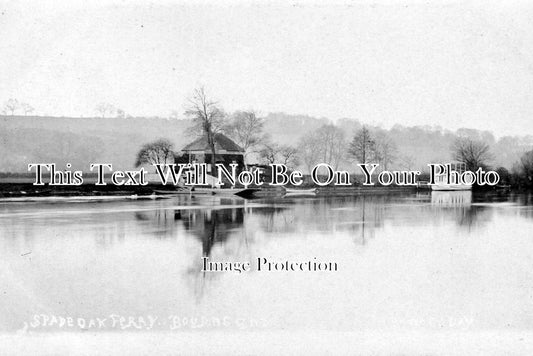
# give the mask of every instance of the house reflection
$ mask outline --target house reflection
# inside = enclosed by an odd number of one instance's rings
[[[439,209],[439,215],[444,212],[450,214],[457,224],[470,230],[478,223],[485,220],[488,221],[491,217],[485,216],[488,212],[485,206],[481,206],[473,205],[473,196],[472,191],[468,190],[464,191],[432,191],[431,196],[431,205],[434,207]]]
[[[434,206],[454,208],[460,208],[467,207],[471,206],[472,202],[472,191],[468,190],[463,191],[432,191],[431,196],[431,204]]]
[[[195,238],[200,242],[201,248],[201,257],[211,257],[216,246],[220,246],[220,250],[225,255],[223,261],[229,261],[238,260],[239,253],[242,253],[242,246],[247,246],[247,236],[246,229],[243,227],[246,213],[244,207],[226,208],[218,208],[217,207],[202,209],[179,209],[173,211],[175,221],[182,223],[184,228],[191,237]],[[191,265],[187,270],[189,277],[188,281],[195,297],[196,302],[200,302],[204,295],[208,285],[208,281],[221,275],[214,273],[209,274],[203,270],[203,262],[201,258],[195,256]],[[225,248],[228,243],[232,243],[231,248]]]

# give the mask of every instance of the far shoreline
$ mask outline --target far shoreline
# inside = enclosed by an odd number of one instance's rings
[[[180,190],[174,185],[164,185],[156,183],[150,183],[144,186],[117,186],[110,184],[103,186],[96,186],[93,181],[77,186],[66,186],[62,185],[52,186],[47,185],[38,186],[33,184],[33,180],[28,178],[0,178],[0,198],[47,197],[111,196],[130,196],[134,195],[143,196],[168,194],[168,196],[181,195],[186,196],[192,194],[187,191]],[[347,196],[365,194],[415,193],[428,194],[432,191],[429,187],[403,186],[366,186],[359,184],[351,186],[327,186],[321,187],[308,185],[297,187],[288,185],[287,188],[303,189],[316,188],[317,192],[316,196]],[[285,192],[283,187],[277,187],[265,185],[260,187],[250,186],[248,188],[261,188],[253,194],[253,198],[265,198],[283,196]],[[495,191],[500,192],[501,190],[490,188],[488,189],[474,189],[474,191],[490,192]],[[506,189],[505,192],[520,191],[519,189]],[[216,194],[215,189],[212,196],[222,196]],[[231,195],[224,195],[224,197],[231,197]],[[293,197],[300,197],[299,194]],[[228,190],[233,189],[228,186]],[[196,195],[193,190],[192,195]]]
[[[184,195],[188,195],[188,192],[178,191],[176,186],[151,183],[144,186],[117,186],[110,184],[103,186],[96,186],[93,181],[77,186],[67,186],[61,185],[51,186],[47,184],[40,186],[33,184],[33,179],[23,178],[0,178],[0,198],[28,197],[47,196],[90,196],[113,195],[149,195],[163,191]],[[349,195],[363,193],[383,193],[417,191],[417,187],[411,186],[369,186],[355,185],[346,187],[328,186],[321,187],[313,186],[318,189],[318,195],[338,195],[336,194]],[[283,195],[284,191],[283,187],[266,186],[256,187],[248,187],[262,189],[254,194],[256,198]],[[309,187],[297,187],[287,186],[287,188],[299,188],[304,189]]]

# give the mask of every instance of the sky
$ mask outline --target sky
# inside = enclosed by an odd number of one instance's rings
[[[0,105],[11,97],[30,103],[39,115],[76,116],[94,116],[97,103],[108,102],[134,116],[168,116],[173,109],[183,115],[187,98],[200,86],[227,111],[254,109],[261,113],[282,112],[337,119],[352,118],[374,125],[437,125],[453,130],[462,127],[490,130],[497,136],[533,133],[533,2],[403,1],[312,2],[166,1],[97,1],[87,4],[82,1],[4,2],[0,1]]]

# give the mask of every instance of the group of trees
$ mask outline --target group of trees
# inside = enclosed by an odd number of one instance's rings
[[[385,133],[380,131],[374,133],[364,126],[356,132],[349,142],[343,129],[332,124],[326,124],[302,137],[298,146],[301,157],[305,167],[309,171],[318,163],[327,163],[336,170],[340,168],[343,164],[362,163],[379,163],[383,169],[387,169],[389,164],[393,163],[397,156],[397,150],[395,142]]]
[[[25,102],[20,102],[16,99],[11,98],[4,102],[4,105],[2,109],[2,114],[7,115],[13,116],[18,112],[22,112],[25,116],[34,111],[34,108],[29,104]]]
[[[206,136],[212,155],[216,155],[215,136],[220,132],[228,136],[244,149],[246,163],[252,155],[254,160],[267,164],[274,163],[282,163],[293,169],[302,166],[309,171],[318,163],[326,163],[337,169],[358,163],[379,163],[382,170],[392,167],[396,169],[424,169],[415,165],[415,158],[411,155],[402,153],[392,135],[386,130],[363,126],[351,132],[341,125],[326,123],[302,135],[295,145],[285,144],[275,141],[265,132],[265,119],[252,110],[235,112],[228,115],[215,100],[210,99],[202,87],[194,91],[188,102],[184,116],[192,121],[189,132],[193,134]],[[458,131],[451,145],[448,158],[466,163],[467,169],[474,171],[479,168],[490,169],[494,159],[490,146],[495,144],[494,136],[474,130],[463,129]],[[137,157],[137,164],[166,162],[172,154],[172,144],[167,140],[159,140],[143,146]],[[513,168],[512,174],[502,167],[496,168],[506,176],[513,176],[523,184],[533,186],[533,151],[528,151]]]
[[[242,111],[238,111],[230,115],[226,114],[217,102],[212,100],[208,97],[204,88],[199,88],[194,91],[193,95],[189,98],[187,107],[184,115],[192,121],[191,133],[199,135],[205,135],[213,157],[216,155],[215,142],[215,136],[219,133],[223,133],[235,141],[244,151],[245,164],[250,154],[256,154],[265,163],[283,163],[293,167],[297,166],[299,162],[296,148],[288,145],[281,145],[271,141],[270,137],[264,133],[264,118],[260,117],[254,110]]]
[[[300,162],[299,154],[299,150],[293,146],[287,145],[278,144],[273,142],[268,142],[263,145],[262,149],[258,153],[260,158],[264,164],[272,164],[276,163],[283,164],[290,168],[294,168],[298,166]]]
[[[228,115],[223,110],[216,101],[210,99],[203,87],[194,91],[187,104],[185,115],[192,123],[188,133],[195,135],[205,135],[212,155],[216,156],[215,137],[218,133],[223,133],[228,136],[244,149],[245,164],[253,154],[256,160],[264,164],[281,163],[293,169],[303,164],[309,172],[316,163],[327,163],[337,170],[343,163],[355,161],[365,163],[370,161],[381,163],[385,169],[395,158],[396,145],[386,134],[380,133],[373,134],[365,127],[357,132],[349,144],[345,132],[340,128],[330,123],[325,124],[305,135],[295,145],[281,144],[271,139],[264,131],[265,119],[259,116],[254,110],[238,111]],[[158,163],[166,158],[167,153],[171,148],[170,142],[166,140],[158,140],[144,146],[139,153],[137,159],[137,165],[144,163]]]
[[[385,131],[371,130],[365,126],[356,131],[352,138],[347,137],[347,133],[341,127],[328,123],[302,136],[295,146],[275,142],[264,132],[265,120],[254,111],[239,111],[227,115],[217,102],[209,98],[204,88],[199,88],[194,91],[187,104],[185,116],[191,120],[190,134],[205,135],[212,155],[216,156],[215,137],[218,133],[224,133],[244,149],[245,163],[252,154],[263,164],[282,163],[292,168],[302,165],[309,171],[318,163],[327,163],[337,170],[343,165],[355,163],[379,163],[382,169],[388,169],[390,165],[396,162],[411,165],[410,157],[400,157],[396,143]],[[466,162],[469,168],[485,167],[490,157],[487,146],[465,138],[457,141],[453,150],[454,158]],[[158,163],[166,158],[172,147],[168,140],[158,140],[142,148],[138,155],[137,164],[145,162]]]
[[[298,151],[295,147],[288,145],[282,145],[272,141],[269,136],[264,133],[264,118],[260,117],[254,110],[242,111],[237,111],[231,114],[227,114],[216,101],[209,98],[204,88],[197,88],[188,100],[184,116],[191,120],[192,125],[188,129],[190,136],[196,136],[205,135],[213,158],[216,154],[215,138],[218,133],[223,133],[235,141],[244,151],[244,159],[246,164],[250,155],[255,154],[264,164],[275,163],[283,163],[291,167],[295,167],[299,164]],[[159,163],[168,159],[168,152],[172,152],[172,144],[167,140],[161,139],[144,145],[138,153],[136,162],[137,166],[146,163]]]
[[[33,106],[25,102],[21,102],[16,99],[11,98],[5,101],[1,112],[5,115],[15,116],[15,114],[19,113],[23,113],[25,116],[31,113],[35,110]],[[122,109],[116,108],[113,104],[103,102],[98,104],[95,108],[96,113],[103,118],[110,117],[115,117],[122,118],[126,117],[126,113]]]
[[[31,113],[35,110],[33,106],[25,102],[20,102],[18,99],[11,98],[5,101],[1,111],[3,115],[7,115],[14,116],[18,113],[23,113],[25,116]],[[103,102],[98,104],[95,108],[95,112],[102,118],[111,117],[123,118],[127,116],[124,110],[120,109],[109,103]]]
[[[487,139],[482,137],[464,134],[456,138],[451,150],[453,159],[462,162],[466,163],[466,170],[475,171],[479,168],[488,169],[494,169],[499,174],[501,184],[510,184],[525,188],[533,188],[533,150],[525,151],[513,165],[510,171],[504,167],[496,167],[493,165],[494,161],[494,154]]]
[[[533,139],[531,135],[495,137],[488,131],[465,129],[453,131],[427,126],[406,127],[398,124],[389,129],[366,125],[352,119],[339,119],[334,124],[326,118],[315,118],[307,116],[276,113],[262,115],[252,109],[228,113],[200,87],[188,99],[184,113],[173,112],[172,117],[180,120],[154,120],[159,128],[141,134],[134,132],[132,136],[147,143],[157,137],[166,137],[174,139],[153,141],[141,147],[135,163],[168,163],[174,158],[173,143],[184,140],[185,127],[191,123],[190,133],[196,135],[206,135],[212,151],[216,153],[214,138],[217,133],[224,133],[244,149],[245,163],[285,163],[292,169],[301,169],[308,172],[318,163],[329,163],[334,169],[355,170],[354,163],[379,163],[381,169],[425,170],[427,163],[454,160],[465,162],[469,170],[475,171],[478,167],[496,169],[505,183],[533,187]],[[32,106],[16,99],[8,99],[0,109],[7,125],[10,120],[7,116],[30,115],[34,110]],[[94,153],[111,155],[115,161],[121,161],[127,167],[133,163],[125,152],[109,147],[95,147]],[[95,108],[100,116],[105,118],[128,117],[123,111],[108,103],[101,103]],[[40,152],[27,148],[21,151],[15,142],[9,141],[9,150],[19,152],[26,157],[40,157]],[[120,120],[108,120],[104,132],[126,124]],[[86,147],[83,151],[89,153],[94,146],[91,140],[82,140]],[[57,122],[54,131],[71,130]],[[56,118],[45,123],[46,128],[56,122]],[[53,135],[49,135],[50,145],[55,145]],[[13,158],[9,166],[17,167]],[[141,123],[146,118],[136,118]]]
[[[313,166],[319,163],[329,163],[334,169],[338,169],[346,157],[346,144],[344,132],[336,126],[331,124],[326,124],[313,131],[303,136],[299,142],[298,147],[302,162],[307,170],[311,171]]]
[[[124,118],[127,116],[126,115],[125,111],[121,109],[116,107],[110,103],[102,102],[95,106],[95,111],[99,116],[103,118],[110,117]]]
[[[488,168],[489,163],[493,160],[493,156],[490,151],[490,147],[486,142],[468,137],[458,137],[455,141],[452,148],[453,158],[454,160],[465,163],[467,170],[474,171],[480,168]]]

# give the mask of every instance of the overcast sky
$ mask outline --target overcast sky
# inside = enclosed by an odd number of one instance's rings
[[[264,113],[281,111],[337,119],[345,116],[388,127],[396,123],[407,125],[440,125],[445,128],[468,127],[491,130],[498,136],[505,134],[533,134],[533,2],[469,3],[463,1],[430,3],[417,1],[397,2],[331,2],[327,5],[309,2],[288,3],[280,2],[234,2],[216,3],[107,1],[89,5],[74,1],[40,3],[0,3],[0,104],[11,97],[32,104],[38,114],[92,116],[97,102],[109,102],[133,115],[168,115],[173,109],[183,113],[185,100],[195,87],[202,85],[227,111],[252,108]]]

